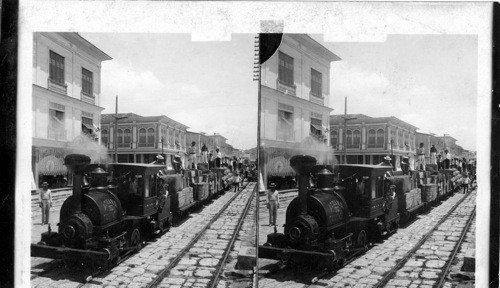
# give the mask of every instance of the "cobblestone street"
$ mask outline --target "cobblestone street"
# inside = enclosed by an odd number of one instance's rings
[[[372,287],[378,284],[385,274],[391,270],[422,238],[429,230],[437,224],[465,194],[457,193],[425,214],[420,215],[414,222],[405,227],[400,228],[397,232],[381,243],[377,243],[363,255],[336,272],[325,276],[315,285],[310,287]],[[431,287],[435,284],[439,274],[448,259],[461,232],[475,205],[476,189],[466,196],[467,197],[450,216],[427,240],[397,273],[395,277],[389,281],[386,287]],[[310,280],[321,272],[319,271],[294,271],[291,267],[286,269],[260,277],[259,287],[303,287],[310,284]],[[263,244],[266,240],[265,234],[272,232],[266,227],[268,214],[261,212],[260,223],[268,233],[260,233],[260,243]],[[259,259],[261,272],[265,274],[276,260]],[[467,246],[473,246],[473,236],[469,233],[468,238],[472,244],[466,244],[460,256],[463,260],[463,255]],[[286,203],[279,208],[279,219],[285,215]],[[279,222],[278,228],[279,232],[283,223]],[[458,269],[460,263],[456,263],[454,270]]]

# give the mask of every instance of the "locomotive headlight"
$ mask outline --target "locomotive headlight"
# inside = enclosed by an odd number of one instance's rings
[[[301,236],[301,232],[299,228],[297,227],[292,227],[290,231],[290,240],[295,243],[299,241]]]

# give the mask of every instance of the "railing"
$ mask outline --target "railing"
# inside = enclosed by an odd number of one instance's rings
[[[95,97],[96,96],[85,93],[82,91],[81,94],[81,100],[87,103],[94,104],[95,104]]]
[[[58,83],[54,81],[49,78],[48,79],[48,89],[52,90],[59,93],[66,94],[67,94],[67,84],[59,83]]]
[[[295,85],[291,85],[287,83],[283,82],[278,79],[277,82],[277,90],[278,90],[287,94],[289,94],[295,96],[296,96],[296,87]]]
[[[384,148],[384,144],[383,143],[381,144],[367,144],[367,147],[370,148]]]
[[[350,143],[346,144],[346,148],[349,149],[360,149],[360,144],[348,144]]]
[[[131,143],[117,143],[117,148],[131,148]]]
[[[152,148],[150,147],[154,148],[155,147],[155,143],[138,143],[138,147],[141,148]]]
[[[66,140],[66,131],[62,129],[56,129],[48,127],[48,139],[53,140]]]
[[[316,104],[323,105],[324,105],[324,98],[320,95],[313,94],[311,91],[310,96],[310,101]]]

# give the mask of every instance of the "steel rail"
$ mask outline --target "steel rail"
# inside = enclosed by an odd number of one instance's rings
[[[221,260],[220,264],[215,273],[211,281],[210,286],[211,288],[215,288],[218,284],[218,281],[223,271],[228,257],[236,240],[242,226],[245,221],[245,219],[252,204],[253,198],[255,193],[256,192],[252,191],[251,195],[244,209],[236,227],[230,240],[227,248]],[[253,190],[258,189],[258,186],[256,185]]]
[[[464,242],[466,234],[467,234],[469,229],[472,224],[476,214],[476,207],[474,207],[473,211],[470,216],[461,234],[459,239],[455,245],[454,249],[444,269],[441,274],[440,279],[437,286],[435,287],[443,287],[444,281],[445,281],[451,267],[456,256],[457,255],[462,243]]]
[[[155,279],[146,286],[146,288],[157,287],[160,283],[180,261],[185,254],[193,247],[204,234],[208,229],[222,214],[230,205],[245,189],[251,182],[247,182],[247,184],[225,204],[219,212],[196,234],[193,238],[177,255],[169,264],[169,265],[162,269]]]
[[[391,270],[387,272],[375,287],[376,288],[384,287],[392,278],[396,274],[398,270],[402,268],[407,262],[423,244],[424,244],[443,222],[447,220],[450,216],[466,198],[470,196],[470,193],[463,196],[445,215],[438,223],[434,225],[432,229],[424,235],[410,251],[408,251],[405,255]]]

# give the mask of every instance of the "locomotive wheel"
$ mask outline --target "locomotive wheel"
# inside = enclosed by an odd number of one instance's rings
[[[137,228],[135,229],[134,229],[131,235],[130,240],[130,246],[133,247],[137,247],[136,250],[138,250],[140,249],[139,245],[141,244],[141,236],[140,232]]]
[[[361,230],[358,234],[356,241],[356,247],[361,247],[366,248],[367,240],[367,235],[365,231],[366,230]]]

